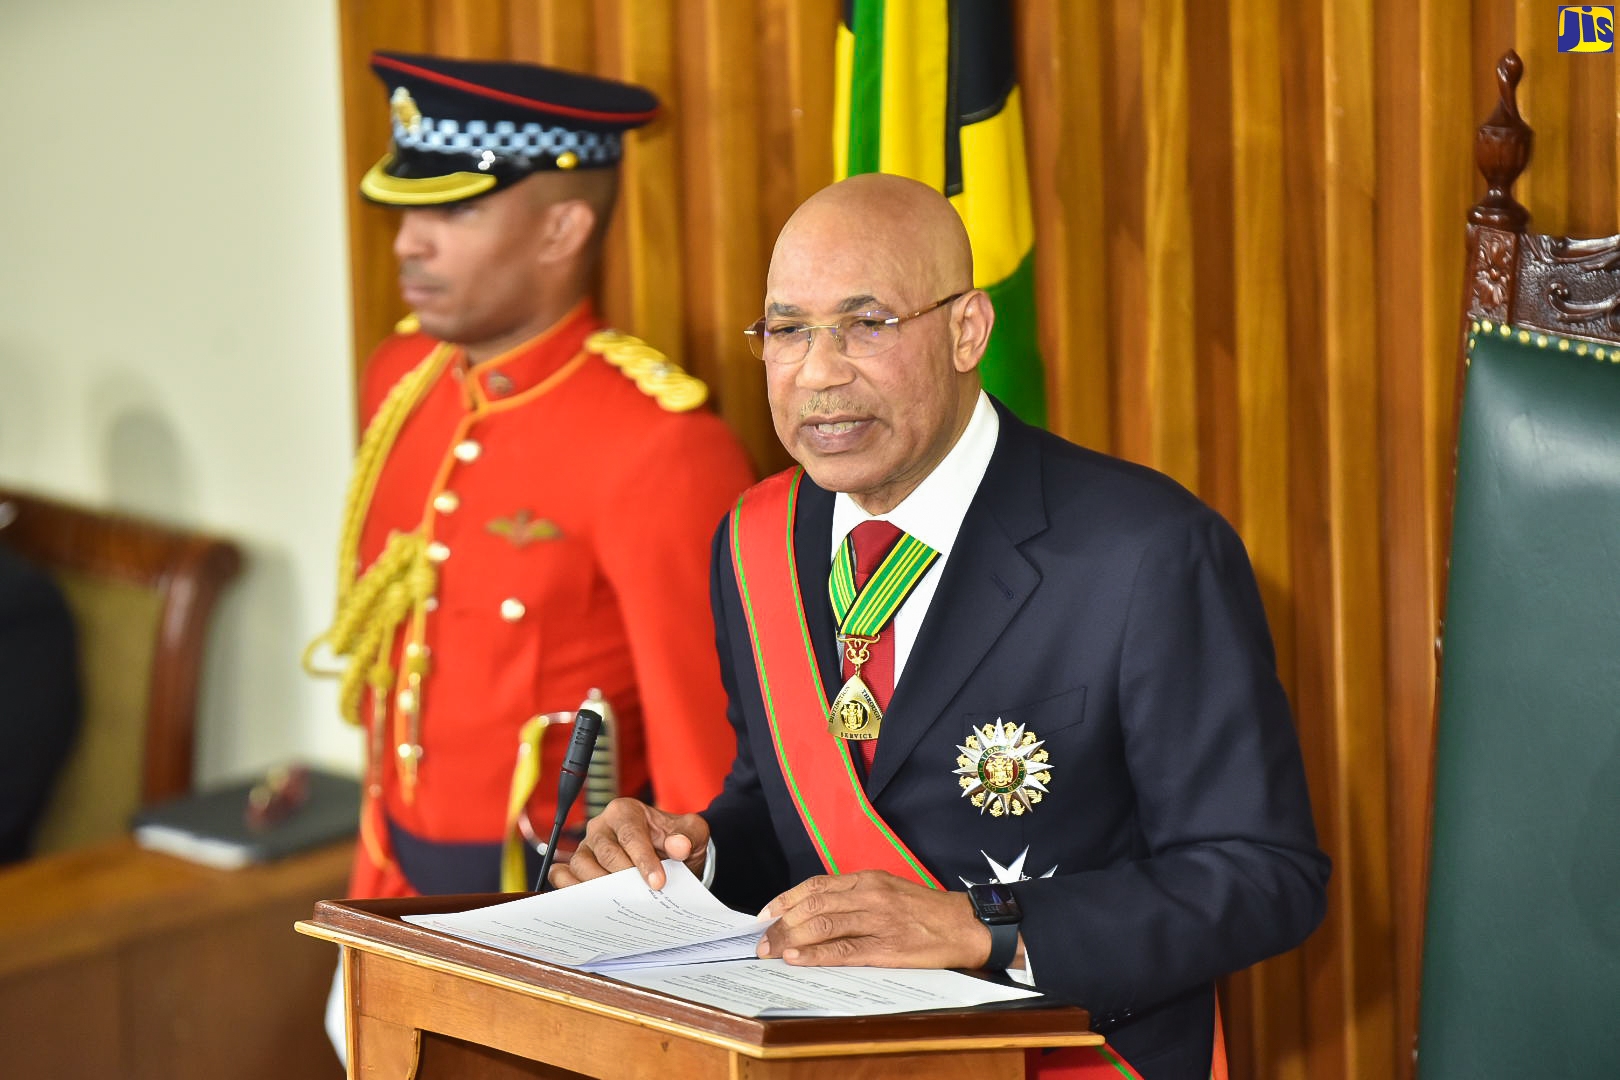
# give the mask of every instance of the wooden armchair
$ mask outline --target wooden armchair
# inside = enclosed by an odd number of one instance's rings
[[[1422,1080],[1499,1076],[1620,1077],[1620,1031],[1611,1015],[1620,998],[1620,236],[1573,240],[1526,231],[1528,213],[1512,197],[1512,183],[1530,160],[1531,134],[1514,100],[1523,64],[1510,52],[1497,67],[1502,102],[1477,134],[1476,157],[1490,190],[1469,213],[1465,372],[1461,387],[1435,758],[1435,777],[1417,1070]]]
[[[61,585],[78,627],[84,714],[80,736],[41,823],[36,849],[40,853],[83,845],[123,833],[132,812],[143,803],[187,792],[191,788],[197,685],[208,623],[219,592],[240,571],[241,555],[230,541],[163,527],[124,516],[91,511],[50,499],[0,488],[0,537],[14,550],[51,573]]]

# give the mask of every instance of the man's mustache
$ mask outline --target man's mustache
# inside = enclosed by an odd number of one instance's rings
[[[798,418],[802,419],[814,415],[831,415],[848,414],[860,416],[870,415],[870,410],[865,405],[836,394],[818,393],[807,400],[798,411]]]
[[[431,288],[442,288],[446,286],[447,282],[421,269],[419,265],[411,261],[406,261],[400,264],[398,278],[400,286],[417,286]]]

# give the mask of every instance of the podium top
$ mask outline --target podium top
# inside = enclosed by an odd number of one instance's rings
[[[463,911],[514,898],[508,893],[398,899],[320,901],[311,919],[295,925],[299,932],[348,947],[646,1027],[758,1058],[822,1057],[834,1054],[1100,1045],[1104,1038],[1089,1031],[1089,1015],[1083,1008],[1040,1001],[869,1017],[767,1019],[748,1017],[620,982],[608,976],[555,965],[402,921],[402,916]]]

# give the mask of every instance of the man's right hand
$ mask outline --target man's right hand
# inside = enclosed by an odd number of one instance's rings
[[[666,883],[661,861],[666,858],[680,859],[700,878],[705,865],[710,834],[706,821],[698,814],[673,815],[631,798],[617,798],[587,824],[585,836],[566,866],[554,863],[548,875],[552,888],[560,888],[635,866],[651,889],[661,889]]]

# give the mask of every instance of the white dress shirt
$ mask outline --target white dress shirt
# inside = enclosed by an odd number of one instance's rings
[[[894,679],[897,688],[915,639],[928,610],[970,504],[988,468],[999,434],[999,418],[988,396],[981,390],[967,426],[941,462],[893,510],[879,516],[866,513],[847,492],[835,494],[829,552],[834,557],[853,528],[868,520],[887,520],[940,554],[894,616]]]

